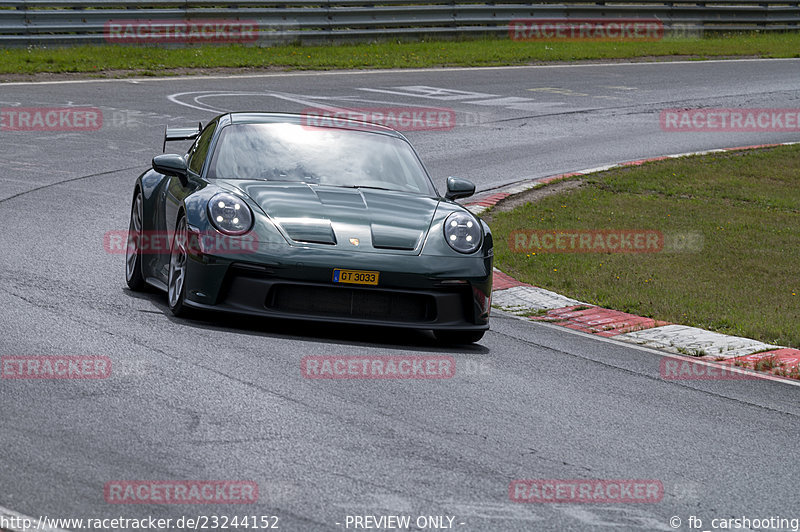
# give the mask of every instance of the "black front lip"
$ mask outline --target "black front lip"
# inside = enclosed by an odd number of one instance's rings
[[[221,299],[214,305],[203,303],[187,298],[185,304],[193,308],[252,316],[330,323],[361,325],[375,325],[400,328],[473,331],[483,331],[489,329],[488,320],[477,323],[473,320],[474,315],[472,286],[466,285],[428,289],[377,288],[354,286],[343,286],[254,275],[235,271],[228,276]],[[275,292],[284,288],[306,290],[312,294],[316,291],[330,295],[338,292],[343,299],[355,295],[408,298],[429,303],[430,310],[426,310],[417,316],[408,315],[403,319],[393,319],[308,312],[300,310],[283,310],[275,304]]]
[[[417,322],[399,322],[379,320],[370,320],[339,317],[326,317],[315,315],[307,315],[292,313],[285,313],[265,311],[256,309],[244,309],[237,306],[223,304],[215,305],[208,305],[187,300],[184,304],[194,309],[213,312],[221,312],[256,317],[263,317],[332,324],[339,324],[388,327],[389,328],[447,330],[468,332],[489,330],[489,324],[478,325],[465,322],[445,324],[432,322],[428,324]]]

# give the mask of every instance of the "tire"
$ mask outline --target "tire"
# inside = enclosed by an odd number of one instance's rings
[[[466,344],[476,343],[481,340],[485,333],[485,331],[462,331],[440,330],[435,330],[434,335],[439,343],[451,345]]]
[[[132,204],[126,251],[126,281],[129,288],[133,291],[140,291],[144,290],[146,284],[142,274],[141,239],[141,235],[143,224],[143,197],[141,192],[138,188]]]
[[[185,284],[188,255],[187,245],[188,241],[188,227],[185,215],[182,213],[177,223],[170,255],[168,282],[168,302],[170,310],[176,317],[186,317],[190,315],[190,310],[185,306],[186,283]]]

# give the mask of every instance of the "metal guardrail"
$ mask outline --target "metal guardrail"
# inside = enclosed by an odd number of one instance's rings
[[[528,0],[502,0],[500,4],[487,0],[197,0],[130,1],[125,0],[0,0],[0,45],[65,44],[90,44],[108,42],[106,26],[109,21],[131,20],[170,21],[176,23],[188,21],[220,20],[257,23],[256,37],[250,44],[266,45],[290,42],[313,43],[336,41],[359,41],[390,38],[453,37],[463,35],[508,35],[509,25],[514,19],[659,19],[668,33],[683,32],[694,34],[710,31],[791,31],[800,29],[800,0],[782,1],[760,0],[598,0],[594,2],[574,0],[545,0],[533,3]]]

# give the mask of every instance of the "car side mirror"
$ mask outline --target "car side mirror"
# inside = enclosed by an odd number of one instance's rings
[[[475,192],[475,185],[471,182],[467,180],[451,176],[447,178],[447,191],[444,198],[451,200],[472,196]]]
[[[181,155],[173,154],[162,154],[154,157],[152,161],[152,166],[154,170],[163,175],[177,177],[180,179],[181,183],[185,185],[187,182],[188,168],[185,160]]]

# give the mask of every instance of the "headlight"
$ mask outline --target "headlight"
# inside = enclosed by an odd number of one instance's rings
[[[447,217],[444,224],[444,233],[447,241],[451,248],[461,253],[472,253],[480,247],[482,238],[482,230],[479,223],[476,218],[466,213],[460,212],[454,212]]]
[[[230,235],[240,235],[245,233],[250,230],[253,220],[253,215],[248,205],[242,200],[230,193],[219,193],[212,197],[208,204],[208,214],[213,225],[221,232]]]

